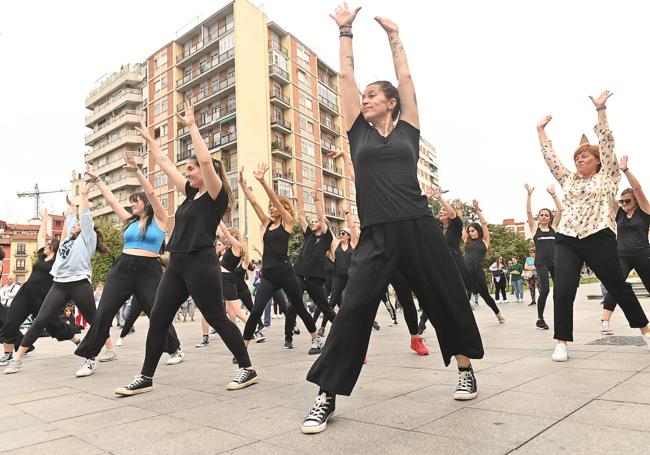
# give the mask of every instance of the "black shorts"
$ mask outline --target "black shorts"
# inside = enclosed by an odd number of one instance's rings
[[[236,277],[231,273],[227,273],[223,272],[222,275],[223,301],[232,301],[240,299],[238,296],[237,281]]]

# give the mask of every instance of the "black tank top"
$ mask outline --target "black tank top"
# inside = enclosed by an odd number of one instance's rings
[[[263,250],[262,265],[263,269],[266,269],[288,263],[288,242],[291,234],[287,232],[281,223],[277,228],[271,230],[270,227],[274,223],[270,222],[267,227],[263,236],[264,252]]]
[[[38,257],[37,262],[33,265],[31,274],[24,286],[36,287],[49,290],[50,287],[53,281],[53,277],[50,273],[54,262],[54,260],[46,261],[45,258],[44,249],[42,248],[38,250]]]
[[[220,262],[222,267],[230,272],[234,272],[238,265],[241,261],[241,257],[236,257],[232,251],[232,248],[227,248],[223,255],[221,257]]]
[[[465,246],[464,255],[464,259],[466,264],[475,266],[478,265],[482,266],[483,261],[485,256],[487,252],[487,248],[484,242],[480,240],[470,240],[468,244]]]
[[[340,242],[335,251],[335,261],[334,265],[335,269],[335,276],[347,276],[349,268],[350,268],[352,255],[354,250],[352,246],[349,243],[347,250],[342,250]]]
[[[553,228],[549,226],[549,231],[543,231],[538,227],[533,237],[536,250],[536,254],[534,264],[537,265],[554,265],[554,255],[555,239],[556,233]]]
[[[462,240],[463,223],[459,216],[449,220],[449,223],[446,231],[443,230],[449,249],[454,253],[460,254],[460,244]]]

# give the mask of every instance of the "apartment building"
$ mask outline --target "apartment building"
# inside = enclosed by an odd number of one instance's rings
[[[421,137],[420,139],[419,152],[419,159],[417,167],[418,181],[423,192],[428,189],[439,186],[438,168],[437,159],[437,152],[434,146],[425,139]]]
[[[137,161],[141,163],[143,159],[139,156],[143,141],[135,129],[142,117],[142,108],[143,104],[142,85],[145,77],[144,66],[140,64],[128,64],[122,66],[119,70],[102,78],[86,98],[85,105],[91,112],[85,119],[85,125],[92,130],[85,136],[85,144],[90,148],[85,154],[84,161],[99,173],[124,207],[131,207],[128,199],[129,195],[140,188],[135,176],[122,168],[124,163],[122,153],[126,151],[134,152]],[[118,219],[97,188],[93,188],[89,196],[94,216],[114,221]]]

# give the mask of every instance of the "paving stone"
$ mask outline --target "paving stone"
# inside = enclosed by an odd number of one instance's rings
[[[15,405],[20,409],[45,421],[49,422],[97,412],[118,407],[122,405],[112,400],[99,397],[86,393],[78,393],[23,403]]]
[[[2,452],[12,455],[31,455],[35,454],[42,455],[58,455],[62,454],[71,455],[99,455],[108,453],[80,439],[71,436],[37,444],[31,445],[18,449],[7,452]]]
[[[241,436],[208,427],[197,427],[166,437],[157,440],[151,441],[142,447],[133,447],[129,450],[119,452],[118,453],[143,455],[148,454],[155,455],[168,454],[172,455],[185,454],[198,454],[203,455],[207,453],[222,453],[243,446],[253,443],[255,439],[248,439]]]
[[[594,400],[567,418],[567,420],[572,421],[589,424],[650,432],[650,405],[644,404],[630,403],[601,400]]]
[[[75,435],[91,432],[132,422],[145,421],[150,418],[157,416],[157,413],[144,409],[133,406],[125,406],[117,408],[106,410],[71,418],[55,421],[50,424],[65,431],[66,430]]]
[[[68,387],[57,387],[59,388],[54,388],[14,395],[6,397],[7,404],[17,404],[49,398],[73,394],[79,391]]]
[[[50,424],[42,424],[38,425],[32,425],[15,429],[10,431],[0,433],[0,448],[7,451],[24,447],[29,445],[33,445],[48,441],[62,438],[70,435],[68,431],[61,430]]]
[[[555,419],[561,419],[585,404],[590,400],[587,398],[572,398],[560,396],[520,392],[508,390],[474,403],[470,404],[469,408],[483,409],[493,411],[503,412]]]

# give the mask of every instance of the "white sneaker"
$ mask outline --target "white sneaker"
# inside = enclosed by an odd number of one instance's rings
[[[502,301],[499,299],[495,299],[496,304],[497,303],[500,303]]]
[[[115,344],[117,345],[115,346],[121,346],[119,347],[123,346],[124,342],[123,344],[123,339],[124,338],[120,337]]]
[[[650,351],[650,333],[647,333],[643,335],[644,342],[645,341],[648,348]]]
[[[507,299],[502,300],[503,303],[507,303],[510,301]]]
[[[100,362],[108,362],[114,360],[118,357],[116,352],[111,350],[104,350],[97,356],[97,360]]]
[[[170,357],[165,364],[170,365],[175,365],[181,363],[183,360],[184,354],[181,348],[180,347],[177,351],[170,355]]]
[[[23,362],[21,359],[17,358],[13,358],[9,363],[8,365],[3,371],[4,374],[13,374],[18,372],[22,368]]]
[[[601,324],[600,331],[602,335],[613,335],[613,329],[611,326],[610,322],[607,320],[601,320]]]
[[[552,358],[553,361],[558,362],[564,362],[568,360],[568,352],[566,343],[557,343],[551,358]]]
[[[76,371],[75,376],[78,377],[84,377],[92,375],[94,373],[96,366],[95,361],[94,361],[90,359],[86,359],[80,368]]]
[[[499,312],[496,316],[498,320],[499,323],[505,323],[505,318],[502,313],[503,312]]]

